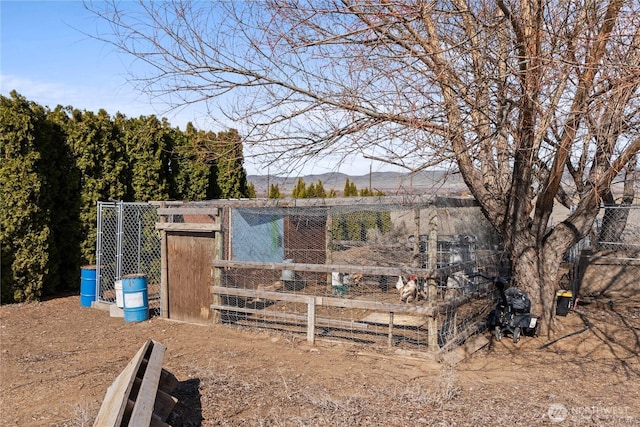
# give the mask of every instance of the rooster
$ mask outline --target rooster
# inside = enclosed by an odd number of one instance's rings
[[[416,276],[410,276],[409,281],[405,284],[401,276],[400,275],[397,284],[396,282],[396,287],[400,292],[401,302],[405,302],[410,303],[416,301],[418,296],[418,291],[417,280]]]

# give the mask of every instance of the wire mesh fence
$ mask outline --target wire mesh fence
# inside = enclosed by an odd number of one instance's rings
[[[607,250],[613,252],[626,252],[632,254],[637,254],[640,250],[640,206],[632,205],[616,205],[603,207],[594,227],[595,240],[593,249],[598,250]]]
[[[387,198],[374,203],[364,200],[329,206],[261,207],[231,208],[231,219],[222,231],[229,235],[227,261],[217,264],[223,271],[213,308],[219,312],[221,321],[238,325],[284,330],[300,334],[308,333],[309,311],[313,311],[317,336],[366,343],[385,343],[396,346],[446,346],[478,332],[492,305],[490,281],[483,277],[497,273],[499,265],[496,255],[500,253],[499,241],[477,207],[436,206],[433,200],[418,202]]]
[[[380,274],[332,273],[330,278],[326,278],[327,274],[310,271],[307,265],[303,271],[293,270],[272,271],[267,269],[234,268],[226,270],[221,287],[216,291],[220,294],[219,305],[214,304],[214,309],[220,310],[221,321],[236,325],[284,331],[302,336],[308,332],[309,300],[304,297],[313,297],[316,337],[338,339],[365,344],[389,345],[401,348],[451,349],[484,329],[487,316],[494,304],[492,282],[484,278],[470,277],[462,274],[444,283],[437,282],[434,295],[429,297],[429,279]],[[410,290],[414,282],[416,287],[414,296],[403,295],[403,290]],[[400,290],[396,286],[401,279],[403,283]],[[291,268],[299,268],[300,264],[291,264]],[[429,348],[437,341],[437,348]]]
[[[401,347],[432,346],[448,350],[482,330],[497,298],[489,277],[510,275],[499,239],[478,208],[471,203],[456,203],[446,199],[383,197],[291,202],[217,201],[178,204],[189,211],[189,215],[165,215],[164,220],[170,222],[212,222],[211,215],[198,215],[198,209],[216,207],[222,213],[219,234],[222,238],[220,256],[203,269],[216,268],[221,274],[211,277],[214,292],[212,308],[221,321],[237,325],[282,330],[299,334],[308,333],[308,322],[315,322],[317,337],[344,339],[364,343],[383,343]],[[102,203],[98,204],[98,301],[115,302],[115,281],[128,274],[147,274],[149,286],[149,307],[160,315],[160,238],[155,226],[158,221],[157,206],[137,203]],[[640,210],[632,206],[603,209],[591,235],[572,251],[576,265],[585,249],[605,251],[622,262],[629,257],[636,257],[640,230]]]
[[[596,298],[605,298],[609,301],[618,301],[622,302],[631,301],[637,298],[637,278],[640,271],[640,206],[636,205],[603,206],[594,224],[591,233],[570,251],[568,261],[570,263],[568,284],[565,288],[570,290],[580,299],[584,301]]]
[[[97,238],[96,251],[97,266],[96,271],[97,301],[107,303],[116,303],[116,282],[124,276],[132,274],[143,274],[147,277],[148,289],[148,301],[150,312],[156,315],[160,315],[160,267],[161,263],[160,244],[158,233],[155,227],[158,217],[155,206],[144,203],[114,202],[98,202]]]

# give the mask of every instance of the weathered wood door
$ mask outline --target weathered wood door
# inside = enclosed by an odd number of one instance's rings
[[[208,232],[203,233],[195,232],[172,232],[167,234],[168,300],[169,318],[182,321],[201,323],[207,323],[211,321],[211,312],[212,296],[210,287],[213,283],[213,274],[214,270],[210,261],[216,257],[216,240],[221,234]]]

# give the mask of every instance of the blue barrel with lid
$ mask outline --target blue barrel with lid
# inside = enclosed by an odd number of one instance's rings
[[[149,316],[148,299],[148,285],[146,275],[142,274],[132,274],[121,277],[122,285],[122,291],[124,318],[125,322],[139,322],[148,320]]]
[[[92,302],[96,300],[96,265],[89,265],[81,267],[81,277],[80,298],[80,302],[81,306],[87,307],[91,307]]]

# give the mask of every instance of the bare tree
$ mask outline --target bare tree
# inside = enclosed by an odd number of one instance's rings
[[[485,215],[503,238],[517,281],[528,291],[547,331],[551,328],[556,278],[564,253],[590,231],[602,201],[615,202],[612,183],[625,172],[631,184],[640,143],[638,120],[638,85],[640,81],[640,8],[637,0],[532,0],[413,0],[270,0],[263,2],[148,2],[121,9],[118,3],[87,5],[110,25],[111,32],[98,36],[150,66],[154,73],[135,76],[142,89],[177,106],[199,102],[218,108],[236,123],[243,123],[244,144],[264,156],[265,161],[309,159],[330,154],[358,153],[415,171],[434,165],[454,164],[480,205]],[[551,214],[556,203],[575,207],[564,220],[551,224]],[[633,184],[624,195],[633,198]]]

